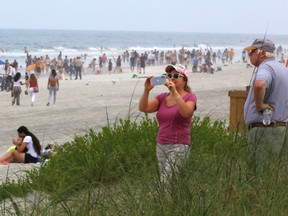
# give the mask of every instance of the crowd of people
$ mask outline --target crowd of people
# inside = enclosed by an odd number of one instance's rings
[[[287,89],[288,76],[288,72],[284,65],[277,61],[274,53],[276,48],[273,42],[267,39],[256,39],[252,44],[244,49],[245,53],[249,53],[247,59],[243,57],[243,62],[248,61],[257,68],[253,82],[248,94],[244,109],[245,122],[249,128],[248,135],[248,142],[249,164],[257,170],[262,169],[266,165],[287,156],[287,130],[288,126],[287,95],[283,89]],[[192,57],[187,58],[185,49],[179,52],[177,57],[167,58],[164,56],[163,61],[170,63],[165,67],[166,79],[165,85],[168,91],[159,94],[155,97],[149,99],[149,95],[155,86],[151,84],[151,76],[147,77],[144,86],[144,90],[139,102],[139,109],[141,112],[150,113],[156,112],[156,116],[159,126],[156,142],[156,151],[161,181],[166,182],[173,177],[172,175],[177,174],[179,166],[183,164],[187,158],[190,150],[191,140],[191,130],[190,125],[194,112],[197,108],[197,97],[191,90],[188,84],[189,73],[187,67],[188,62]],[[40,154],[41,147],[36,136],[28,130],[24,125],[17,129],[19,138],[12,141],[16,148],[0,157],[0,161],[28,163],[33,163],[37,162]],[[61,75],[60,68],[50,67],[51,73],[48,78],[47,87],[49,91],[49,99],[47,105],[48,107],[54,95],[53,104],[56,100],[56,93],[59,89],[59,78],[57,75],[57,70]],[[21,74],[17,71],[13,79],[13,97],[12,104],[20,105],[19,92],[21,93]],[[38,88],[36,70],[28,79],[28,91],[31,96],[32,107],[35,99],[35,93]],[[215,57],[220,61],[223,54],[219,57],[208,50],[203,56],[203,62],[216,61]],[[263,110],[267,109],[274,111],[270,123],[265,125],[262,121],[263,117]],[[113,72],[117,73],[121,73],[121,64],[117,66],[117,60],[122,58],[119,56],[115,59],[116,65]],[[158,60],[150,58],[150,62],[145,56],[145,64],[155,64]],[[229,61],[233,62],[233,55],[227,50]],[[193,58],[198,58],[200,52],[195,51]],[[81,78],[81,72],[77,71],[76,78]],[[103,66],[108,62],[108,67],[111,59],[102,62]],[[145,73],[145,70],[140,70],[139,73]],[[122,59],[127,61],[127,55]],[[135,52],[130,58],[135,56]],[[96,59],[92,59],[96,64]],[[145,55],[141,53],[140,57]]]

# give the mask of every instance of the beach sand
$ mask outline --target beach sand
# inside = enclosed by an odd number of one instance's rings
[[[109,74],[104,69],[103,74],[97,75],[89,73],[83,75],[82,80],[60,80],[60,87],[55,105],[46,106],[48,100],[47,77],[40,77],[39,82],[39,93],[37,93],[33,108],[31,104],[30,96],[24,95],[24,85],[22,88],[20,106],[12,106],[10,93],[6,92],[0,92],[1,104],[1,121],[0,134],[1,138],[0,145],[0,153],[2,156],[12,144],[12,138],[17,138],[17,127],[24,125],[39,138],[42,146],[52,143],[60,145],[73,139],[75,135],[83,135],[89,129],[99,130],[102,126],[115,123],[117,119],[129,116],[133,119],[135,117],[143,114],[138,111],[138,105],[139,99],[143,91],[143,86],[145,79],[133,78],[129,68],[124,68],[122,73],[118,74]],[[229,121],[229,115],[230,99],[227,93],[231,90],[244,90],[249,83],[253,72],[253,68],[246,68],[246,64],[242,63],[235,63],[222,67],[222,71],[213,74],[201,73],[190,73],[189,78],[189,85],[198,98],[197,106],[198,108],[194,115],[202,117],[208,115],[214,120],[219,119]],[[7,176],[11,179],[16,178],[24,174],[23,170],[41,166],[40,165],[22,164],[12,164],[8,165],[0,165],[0,182],[4,182]],[[146,75],[153,75],[155,76],[163,74],[165,66],[146,66]],[[150,98],[162,92],[167,91],[166,87],[162,85],[156,87],[151,91]],[[152,117],[156,114],[148,114]]]

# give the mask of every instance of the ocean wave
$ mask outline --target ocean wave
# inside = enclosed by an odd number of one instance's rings
[[[88,47],[88,50],[95,51],[100,51],[102,49],[99,47]]]

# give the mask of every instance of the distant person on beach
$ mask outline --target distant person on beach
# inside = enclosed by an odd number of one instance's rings
[[[243,63],[244,63],[248,62],[246,60],[246,51],[244,49],[242,52],[242,59]]]
[[[78,56],[75,60],[75,71],[76,75],[75,76],[75,80],[79,79],[78,78],[78,74],[81,81],[82,77],[82,62],[80,57]]]
[[[193,72],[198,72],[198,67],[199,61],[197,56],[195,55],[193,59],[192,73]]]
[[[116,60],[114,57],[115,64],[116,62],[116,68],[115,66],[114,72],[115,74],[115,72],[118,73],[122,72],[121,64],[122,60],[120,54],[117,58]]]
[[[107,58],[106,54],[104,53],[101,58],[101,60],[103,64],[103,66],[106,66]]]
[[[72,79],[72,77],[75,72],[74,68],[75,68],[74,62],[72,58],[70,58],[69,63],[69,76],[71,81]]]
[[[15,72],[11,64],[10,65],[8,61],[6,61],[5,67],[6,81],[7,85],[10,85],[11,84],[13,79],[14,73]]]
[[[257,68],[255,75],[254,81],[250,89],[247,99],[245,103],[244,112],[245,123],[249,128],[248,141],[249,164],[256,170],[265,169],[264,166],[276,161],[283,159],[287,160],[288,132],[287,134],[288,110],[288,93],[288,70],[284,66],[284,65],[276,61],[274,56],[275,46],[271,40],[265,39],[256,39],[251,46],[246,47],[245,50],[249,51],[250,62]],[[272,111],[271,123],[267,125],[263,125],[263,112],[266,108]]]
[[[19,72],[17,72],[13,79],[13,80],[12,84],[13,82],[12,95],[13,99],[12,100],[12,107],[16,101],[16,105],[20,106],[20,96],[22,91],[21,89],[21,85],[23,85],[22,81],[20,80],[21,78],[21,73]]]
[[[27,52],[26,61],[25,59],[26,67],[27,67],[33,63],[32,57],[30,54],[29,56]]]
[[[103,65],[102,58],[100,55],[98,59],[100,60],[98,60],[99,62],[99,66],[97,70],[97,71],[98,74],[102,73]]]
[[[92,73],[96,73],[96,58],[92,58],[94,59],[90,62],[89,67],[93,68],[92,69]]]
[[[0,158],[0,162],[19,163],[35,163],[39,162],[39,157],[41,153],[41,147],[39,139],[24,126],[22,126],[17,129],[18,134],[20,138],[23,138],[22,142],[21,139],[13,140],[13,144],[18,148],[8,152],[1,157]],[[26,147],[28,151],[24,152],[23,152]]]
[[[69,71],[69,61],[68,56],[65,56],[63,63],[63,67],[66,74],[67,73],[68,75]]]
[[[28,52],[28,50],[26,46],[24,48],[24,53],[27,54]]]
[[[60,50],[59,53],[57,57],[57,60],[62,59],[62,52]]]
[[[144,86],[144,91],[140,99],[139,106],[139,110],[146,113],[150,113],[157,112],[156,116],[159,126],[157,137],[157,145],[156,150],[159,169],[162,181],[165,182],[171,178],[173,171],[177,172],[178,168],[187,158],[191,142],[190,137],[190,125],[194,111],[196,110],[196,104],[197,100],[196,96],[192,93],[191,89],[188,85],[188,72],[184,65],[170,65],[172,64],[166,66],[165,70],[167,77],[167,82],[164,84],[167,88],[168,92],[162,93],[149,100],[149,93],[154,87],[151,83],[151,76],[146,79]]]
[[[48,73],[48,72],[50,69],[50,59],[48,55],[46,53],[45,60],[45,67],[46,65],[45,69],[45,73],[44,74]]]
[[[217,55],[218,62],[220,62],[222,54],[221,50],[219,49],[218,48]]]
[[[109,59],[108,64],[108,70],[109,74],[112,72],[113,64],[111,59]]]
[[[135,59],[134,52],[132,56],[131,54],[130,61],[130,68],[131,72],[134,72],[135,66]]]
[[[42,63],[40,58],[37,58],[35,65],[36,63],[36,77],[39,78],[41,74],[41,71]]]
[[[235,53],[234,55],[234,50],[232,48],[228,51],[229,59],[229,63],[232,64],[233,62],[234,57]]]
[[[176,65],[177,63],[177,56],[175,51],[174,53],[172,53],[170,57],[171,63],[172,65]]]
[[[13,63],[12,62],[13,68],[16,70],[14,71],[18,71],[18,63],[16,59],[15,59]]]
[[[35,98],[36,98],[36,94],[39,90],[38,83],[38,81],[35,75],[36,74],[31,73],[33,74],[30,74],[30,77],[28,81],[28,88],[29,94],[31,98],[31,106],[35,105],[34,104]]]
[[[57,70],[59,75],[59,79],[64,80],[65,78],[63,71],[63,65],[64,61],[63,61],[62,57],[58,57],[57,64],[56,63],[57,67]]]
[[[52,94],[53,96],[53,104],[57,103],[56,102],[56,96],[57,92],[59,89],[59,79],[58,77],[55,69],[52,69],[51,74],[48,79],[47,88],[49,90],[49,94],[47,106],[51,105],[50,104],[51,98],[52,100]]]
[[[25,95],[28,95],[28,91],[29,81],[29,77],[28,72],[25,72],[25,88],[26,86],[25,91]]]
[[[146,62],[146,58],[143,53],[142,53],[140,57],[140,75],[142,71],[143,74],[145,74],[145,68]]]

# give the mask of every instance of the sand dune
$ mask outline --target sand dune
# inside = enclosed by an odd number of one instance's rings
[[[119,118],[132,117],[141,114],[138,110],[138,102],[143,90],[143,84],[145,79],[132,78],[133,73],[130,72],[129,68],[124,68],[123,73],[110,75],[104,71],[101,75],[89,74],[84,74],[82,80],[60,80],[60,89],[57,95],[57,100],[55,105],[46,106],[48,98],[47,81],[47,77],[40,77],[39,82],[40,89],[33,107],[31,107],[30,96],[21,94],[21,106],[11,106],[11,100],[10,93],[4,92],[0,92],[1,104],[1,114],[0,119],[1,123],[0,132],[1,139],[0,144],[0,155],[4,154],[12,142],[12,138],[18,137],[16,131],[19,126],[24,125],[39,138],[43,147],[50,143],[62,144],[73,139],[75,134],[83,134],[90,128],[97,130],[108,122],[113,123]],[[203,117],[209,114],[212,119],[225,119],[228,123],[229,113],[230,99],[228,95],[228,90],[244,90],[245,86],[249,84],[253,68],[246,69],[245,64],[241,63],[237,63],[223,67],[223,71],[212,74],[200,73],[190,73],[189,78],[189,83],[193,91],[198,96],[198,109],[194,115]],[[29,169],[39,165],[14,164],[9,165],[0,165],[0,181],[4,181],[7,175],[7,170],[9,169],[8,176],[24,169]],[[153,66],[146,68],[146,75],[160,75],[164,73],[164,66]],[[150,98],[166,90],[166,86],[157,86],[152,90]]]

